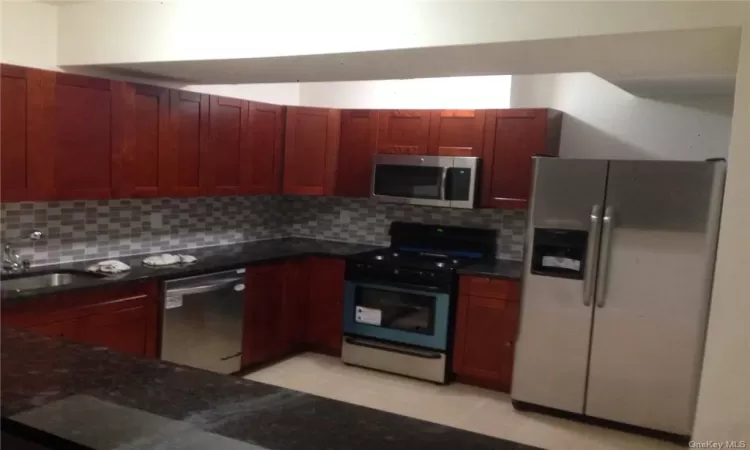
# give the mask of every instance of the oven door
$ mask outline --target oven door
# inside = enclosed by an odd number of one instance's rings
[[[453,157],[376,154],[374,158],[371,197],[376,200],[386,202],[449,207],[451,202],[446,197],[446,178],[448,174],[448,170],[453,164]]]
[[[445,351],[447,347],[450,304],[450,294],[445,292],[434,292],[403,288],[386,285],[347,281],[345,285],[344,317],[343,326],[345,334],[372,338]]]

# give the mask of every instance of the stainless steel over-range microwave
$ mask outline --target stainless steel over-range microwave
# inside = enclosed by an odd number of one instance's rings
[[[379,201],[420,205],[461,208],[473,208],[476,202],[478,174],[480,166],[478,157],[465,157],[412,155],[375,154],[373,158],[373,166],[371,198]]]

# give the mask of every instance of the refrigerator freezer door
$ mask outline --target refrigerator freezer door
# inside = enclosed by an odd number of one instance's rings
[[[691,432],[703,351],[725,167],[724,162],[656,162],[612,161],[609,167],[605,219],[609,216],[611,230],[609,246],[606,225],[603,232],[592,336],[591,356],[585,414],[628,424],[685,435]]]
[[[516,400],[578,413],[583,413],[585,387],[593,306],[585,298],[584,279],[567,276],[550,271],[533,274],[532,269],[535,230],[542,229],[537,235],[541,238],[553,230],[564,236],[564,230],[578,230],[589,233],[592,223],[591,215],[594,206],[603,204],[608,161],[572,160],[549,158],[535,158],[534,171],[534,184],[529,214],[523,278],[520,328],[516,346],[511,397]],[[593,241],[599,238],[595,227]],[[583,261],[584,266],[594,261]],[[575,244],[580,251],[580,242]]]

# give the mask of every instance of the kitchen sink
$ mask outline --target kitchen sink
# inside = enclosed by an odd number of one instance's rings
[[[70,284],[82,279],[100,278],[101,275],[83,271],[76,271],[71,270],[67,271],[60,271],[44,273],[15,274],[3,277],[0,281],[0,289],[3,291],[17,291],[32,290]]]

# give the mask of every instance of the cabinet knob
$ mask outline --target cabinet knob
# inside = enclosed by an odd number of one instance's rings
[[[510,347],[512,343],[509,341],[507,341],[504,343],[505,347]]]

